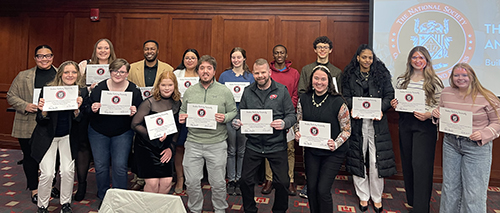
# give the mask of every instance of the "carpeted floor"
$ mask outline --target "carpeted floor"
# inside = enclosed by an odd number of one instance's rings
[[[16,164],[22,157],[21,150],[0,149],[0,213],[7,212],[36,212],[37,206],[30,201],[30,194],[26,187],[26,181],[21,165]],[[358,207],[358,200],[355,194],[351,176],[338,176],[332,188],[335,212],[361,212]],[[405,205],[405,195],[402,181],[394,180],[386,180],[383,203],[384,208],[386,213],[403,213],[408,211]],[[88,187],[86,199],[80,202],[73,201],[71,204],[74,212],[78,213],[97,212],[99,201],[96,197],[95,175],[92,168],[88,177]],[[260,194],[261,186],[256,187],[256,199],[258,203],[259,212],[271,212],[273,200],[274,191],[268,195],[264,195]],[[500,187],[490,187],[488,194],[488,212],[496,213],[500,213]],[[303,199],[298,196],[290,196],[288,213],[309,212],[307,199]],[[229,207],[226,212],[243,212],[241,196],[227,196]],[[434,189],[432,195],[431,208],[431,212],[439,212],[440,188],[441,184],[434,184]],[[213,211],[210,199],[211,196],[209,183],[203,183],[203,190],[205,197],[203,212],[208,213]],[[59,203],[59,199],[52,199],[50,203],[49,211],[54,212],[60,212],[61,205]],[[180,195],[186,206],[187,197],[184,193]],[[367,212],[374,212],[371,206]],[[129,180],[133,176],[129,173]],[[301,189],[302,185],[297,187]]]

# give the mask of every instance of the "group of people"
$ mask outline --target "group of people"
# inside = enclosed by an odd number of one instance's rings
[[[145,192],[170,193],[174,174],[176,174],[175,193],[182,193],[184,183],[188,197],[188,207],[191,212],[202,212],[204,198],[201,186],[205,165],[212,194],[211,199],[215,212],[226,212],[226,195],[241,195],[245,212],[259,212],[254,198],[260,164],[265,164],[265,180],[261,193],[268,194],[275,188],[273,212],[287,212],[289,196],[297,194],[294,178],[295,145],[301,138],[300,121],[330,123],[331,138],[325,144],[326,149],[304,147],[304,156],[306,183],[301,194],[308,199],[311,212],[333,212],[331,187],[344,161],[348,172],[352,173],[360,211],[367,211],[371,200],[375,212],[383,212],[382,197],[385,178],[397,173],[386,111],[398,105],[389,70],[368,45],[360,45],[349,64],[342,71],[328,61],[333,45],[327,36],[320,36],[313,43],[316,61],[303,67],[301,73],[291,67],[286,46],[276,45],[273,49],[274,62],[260,58],[255,61],[251,70],[246,61],[246,50],[236,46],[230,53],[231,65],[215,80],[217,63],[211,55],[200,56],[196,49],[187,49],[180,64],[176,69],[158,60],[159,46],[153,39],[143,43],[144,59],[131,65],[124,59],[116,58],[112,42],[104,38],[96,42],[91,59],[78,64],[72,61],[63,62],[58,69],[52,65],[54,55],[50,46],[42,45],[35,49],[36,67],[20,72],[13,82],[7,94],[7,100],[16,110],[12,136],[18,138],[24,155],[23,166],[33,201],[38,207],[38,212],[48,212],[50,197],[60,197],[61,212],[70,212],[75,168],[79,187],[73,199],[84,200],[87,187],[87,174],[92,157],[95,165],[97,185],[97,197],[102,200],[111,184],[113,188],[127,189],[127,173],[129,166],[136,175],[134,187],[143,188]],[[438,121],[441,107],[470,111],[473,113],[473,134],[467,137],[445,133],[443,149],[443,183],[440,212],[486,212],[486,195],[492,162],[492,141],[500,135],[499,113],[500,101],[494,94],[481,85],[473,69],[468,64],[460,63],[453,67],[450,79],[450,87],[445,88],[433,69],[430,55],[424,46],[416,46],[408,54],[406,73],[398,77],[395,89],[422,90],[425,95],[425,112],[399,112],[399,144],[407,201],[413,212],[429,212]],[[77,110],[44,111],[45,100],[41,91],[39,98],[33,98],[35,87],[78,85]],[[240,110],[257,110],[272,109],[272,134],[241,134],[243,124]],[[173,112],[177,133],[150,140],[144,117],[169,110]],[[100,113],[101,95],[104,91],[129,92],[132,100],[128,115],[108,115]],[[217,105],[215,129],[187,127],[189,104]],[[353,111],[353,99],[360,97],[381,98],[380,118],[372,119],[360,118]],[[88,64],[109,64],[110,78],[90,85],[84,84]],[[194,77],[200,81],[183,92],[179,91],[179,78]],[[240,98],[236,98],[225,83],[247,83]],[[151,97],[144,100],[138,87],[153,87]],[[54,188],[56,169],[61,171],[61,192]],[[133,153],[134,164],[128,165],[129,153]],[[42,172],[38,180],[38,168]]]

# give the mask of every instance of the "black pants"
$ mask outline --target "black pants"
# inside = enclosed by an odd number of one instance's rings
[[[424,213],[429,212],[432,189],[435,152],[437,136],[437,126],[429,119],[425,121],[420,121],[411,113],[399,113],[399,135],[400,151],[407,201],[409,205],[413,207],[414,212]]]
[[[316,155],[310,151],[313,148],[305,148],[305,154],[304,158],[305,164],[305,170],[307,178],[308,196],[310,211],[312,213],[333,212],[333,202],[331,193],[332,185],[339,170],[346,157],[346,153],[348,148],[348,144],[344,144],[331,155]]]
[[[18,138],[23,154],[23,168],[27,181],[27,188],[32,191],[32,190],[36,190],[38,187],[38,175],[39,165],[33,157],[31,157],[31,146],[29,142],[31,140],[28,138]]]
[[[268,160],[273,174],[273,185],[276,190],[275,192],[274,203],[272,208],[273,212],[285,213],[288,208],[288,188],[289,184],[288,167],[287,150],[283,150],[278,152],[262,154],[251,150],[247,148],[245,151],[242,170],[242,176],[240,180],[240,186],[242,193],[244,212],[257,212],[258,210],[254,199],[255,191],[256,178],[258,170],[262,162],[266,159]]]

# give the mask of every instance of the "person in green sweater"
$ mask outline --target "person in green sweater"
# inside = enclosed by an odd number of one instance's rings
[[[204,55],[198,61],[196,71],[200,78],[199,83],[188,88],[184,94],[182,104],[179,115],[179,123],[185,123],[188,118],[187,109],[189,104],[217,105],[217,112],[214,118],[217,123],[215,130],[211,129],[207,129],[188,127],[188,133],[185,145],[185,152],[183,161],[184,171],[188,197],[188,207],[191,212],[201,213],[204,199],[200,183],[203,176],[203,167],[205,163],[208,171],[208,179],[212,189],[212,204],[216,213],[223,213],[228,206],[226,199],[226,184],[225,180],[227,156],[227,132],[226,123],[230,122],[237,114],[237,110],[233,95],[229,89],[224,85],[216,81],[214,77],[216,73],[216,60],[212,56]]]

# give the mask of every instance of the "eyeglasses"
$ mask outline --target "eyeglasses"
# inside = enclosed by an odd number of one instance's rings
[[[123,71],[110,70],[110,72],[115,74],[116,75],[124,75],[129,72]]]
[[[328,46],[317,46],[316,49],[322,50],[326,50],[331,48]]]
[[[45,58],[45,59],[49,59],[49,60],[53,58],[53,54],[48,54],[44,55],[40,54],[36,54],[35,57],[36,59],[41,60]]]

